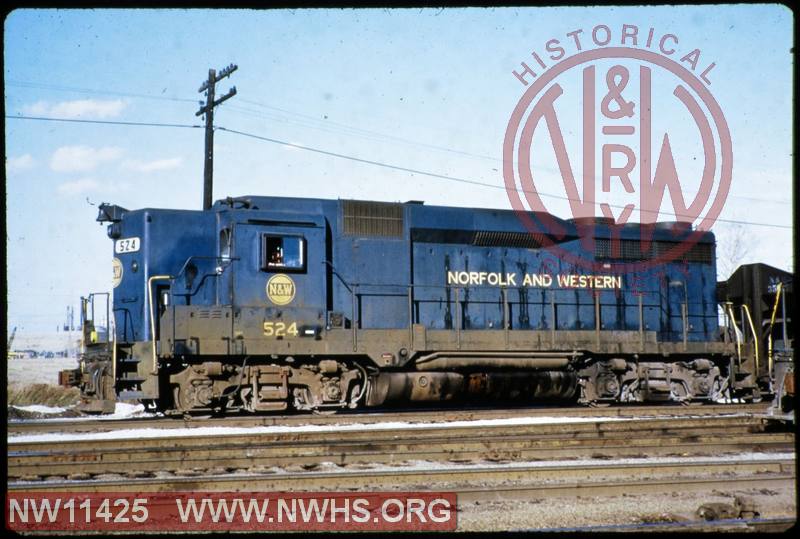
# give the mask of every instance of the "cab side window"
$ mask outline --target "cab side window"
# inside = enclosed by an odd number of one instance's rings
[[[231,257],[232,238],[231,229],[229,228],[224,228],[220,230],[219,239],[219,248],[220,258],[224,261],[229,261]]]
[[[299,236],[285,236],[265,234],[262,236],[261,249],[261,270],[266,271],[301,271],[305,270],[305,239]]]

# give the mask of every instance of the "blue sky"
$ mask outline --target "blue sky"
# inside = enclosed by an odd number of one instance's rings
[[[683,7],[316,10],[17,10],[5,19],[5,114],[101,120],[196,124],[197,90],[209,70],[236,63],[240,69],[217,86],[220,93],[235,85],[239,94],[217,110],[216,125],[339,153],[501,186],[502,143],[510,114],[525,89],[511,73],[553,37],[568,43],[567,33],[581,28],[586,36],[596,24],[607,24],[618,37],[623,23],[678,36],[681,52],[701,49],[701,64],[716,62],[710,89],[726,116],[733,140],[734,166],[732,189],[721,218],[787,226],[792,224],[791,176],[792,14],[786,7],[769,5]],[[54,330],[82,293],[110,289],[112,246],[103,226],[94,223],[97,202],[110,201],[131,209],[143,207],[199,208],[202,198],[203,130],[5,120],[7,192],[8,328],[19,326],[22,333]],[[215,198],[248,194],[425,201],[430,204],[510,208],[504,191],[381,168],[217,131],[215,151]],[[792,262],[791,229],[719,223],[715,229],[722,244],[739,234],[750,246],[742,262],[762,261],[788,270]],[[691,166],[697,150],[691,130],[670,126],[675,152]],[[564,119],[566,142],[578,138],[577,106]],[[543,172],[540,189],[556,192],[564,187],[554,170]],[[569,218],[566,202],[550,201],[554,213]]]

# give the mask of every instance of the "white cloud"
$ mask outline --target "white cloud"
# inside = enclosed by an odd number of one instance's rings
[[[131,185],[125,182],[113,182],[98,180],[92,177],[85,177],[77,180],[64,182],[58,185],[56,189],[58,193],[69,196],[92,193],[104,195],[108,195],[130,190]]]
[[[27,105],[22,108],[24,114],[33,115],[44,115],[48,113],[49,107],[46,101],[38,101],[31,105]]]
[[[149,161],[127,160],[122,163],[123,168],[145,173],[150,172],[176,169],[182,165],[182,158],[178,157]]]
[[[80,145],[76,146],[66,146],[58,148],[54,153],[51,159],[51,166],[52,170],[60,172],[79,171],[88,171],[93,170],[100,164],[104,162],[117,160],[121,157],[123,152],[121,148],[113,147],[94,148],[87,146]]]
[[[17,157],[10,157],[6,159],[6,170],[9,172],[13,172],[30,169],[35,166],[36,162],[31,155],[27,153]]]
[[[44,115],[62,118],[84,118],[89,117],[102,119],[106,118],[117,117],[127,107],[128,103],[126,100],[106,100],[85,99],[81,100],[66,101],[51,103],[44,101],[39,101],[31,105],[23,107],[23,113],[30,115]]]
[[[101,185],[95,180],[91,178],[84,178],[74,181],[66,182],[61,184],[57,187],[57,191],[62,194],[69,195],[75,195],[87,192],[96,191]]]

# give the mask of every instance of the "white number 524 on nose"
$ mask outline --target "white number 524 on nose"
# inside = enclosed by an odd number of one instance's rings
[[[120,239],[115,242],[115,252],[119,254],[137,252],[140,247],[140,237],[132,237],[130,238]]]

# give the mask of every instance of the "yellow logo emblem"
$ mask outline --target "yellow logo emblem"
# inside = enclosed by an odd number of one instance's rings
[[[266,286],[266,292],[269,299],[276,305],[287,305],[292,302],[295,296],[295,284],[289,276],[284,274],[276,274],[269,279]]]
[[[112,281],[112,287],[115,288],[120,284],[123,276],[123,266],[121,261],[117,258],[113,258],[112,263],[113,274]]]

